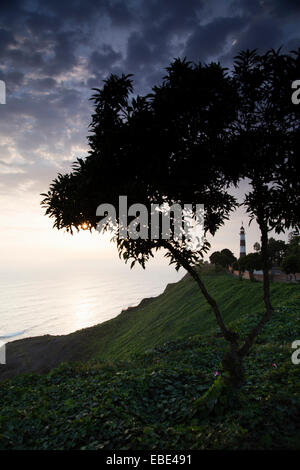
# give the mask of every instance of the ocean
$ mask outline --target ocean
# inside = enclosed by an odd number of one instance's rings
[[[118,266],[109,268],[105,267],[91,270],[80,268],[67,270],[63,267],[54,271],[30,273],[26,272],[13,276],[6,273],[0,272],[0,339],[3,343],[23,338],[49,334],[54,335],[63,335],[104,322],[116,316],[125,308],[137,305],[143,298],[156,296],[163,292],[168,283],[176,282],[183,277],[184,271],[177,272],[169,266],[153,266],[143,271],[140,267],[129,270],[127,266]]]

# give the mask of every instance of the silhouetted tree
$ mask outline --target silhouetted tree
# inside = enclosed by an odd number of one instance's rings
[[[233,151],[239,158],[239,165],[243,167],[241,171],[243,175],[250,182],[250,189],[245,198],[244,203],[251,218],[257,221],[261,234],[261,253],[262,259],[264,300],[266,311],[258,324],[251,330],[244,344],[239,350],[239,355],[243,356],[248,353],[257,335],[271,316],[272,310],[270,294],[268,234],[272,229],[278,233],[290,228],[299,228],[300,208],[300,187],[298,166],[300,142],[299,117],[300,109],[291,102],[291,84],[299,76],[300,56],[299,50],[290,54],[283,54],[279,51],[270,50],[266,54],[260,55],[255,51],[242,51],[235,61],[233,75],[239,91],[240,100],[238,118],[235,125],[235,136],[233,140]]]
[[[227,260],[226,268],[227,267],[232,266],[232,265],[236,260],[236,258],[232,252],[232,251],[226,248],[221,250],[221,254],[225,256]]]
[[[291,254],[284,258],[284,259],[282,263],[282,268],[285,273],[289,274],[293,274],[296,281],[296,273],[300,273],[300,256],[295,254]]]
[[[89,157],[74,162],[72,174],[57,175],[43,201],[47,214],[55,220],[54,225],[72,232],[86,223],[91,230],[97,226],[96,207],[102,203],[109,203],[118,208],[118,195],[128,195],[128,204],[139,202],[149,207],[150,203],[205,204],[204,231],[213,235],[229,216],[236,203],[227,190],[230,184],[237,184],[240,179],[248,178],[251,188],[245,198],[244,203],[251,218],[256,219],[261,232],[261,254],[264,277],[263,289],[266,311],[261,320],[251,331],[243,343],[239,344],[239,335],[226,327],[218,305],[208,292],[196,267],[209,246],[206,240],[197,251],[187,248],[185,241],[177,242],[171,229],[169,241],[160,236],[156,239],[123,239],[119,236],[123,223],[119,216],[107,223],[106,229],[113,228],[120,256],[126,261],[139,262],[143,267],[156,250],[164,247],[167,256],[176,267],[184,267],[196,282],[213,311],[224,338],[230,343],[230,349],[225,355],[222,362],[225,372],[225,378],[231,385],[240,386],[244,379],[243,358],[249,351],[258,333],[271,316],[272,308],[270,298],[269,275],[268,234],[273,228],[278,233],[291,227],[299,227],[299,183],[297,162],[300,139],[299,130],[299,110],[291,101],[291,82],[299,77],[300,54],[286,55],[271,51],[261,56],[254,51],[246,51],[237,56],[231,77],[219,64],[197,65],[177,59],[168,68],[162,85],[154,87],[151,95],[129,99],[133,92],[130,76],[117,77],[112,75],[94,95],[95,112],[92,116]],[[143,221],[147,229],[151,230],[151,223]]]
[[[240,265],[240,260],[243,258],[240,258],[234,262],[232,266],[234,271],[238,271],[239,273],[239,280],[242,280],[243,278],[243,267],[241,263]]]
[[[290,234],[289,238],[289,242],[286,248],[286,254],[289,255],[295,255],[300,257],[300,236],[297,232],[293,232],[295,233]]]
[[[245,272],[247,268],[246,267],[246,256],[243,256],[239,258],[237,262],[237,266],[239,271],[239,277],[241,281],[243,279],[243,275]]]
[[[278,266],[281,264],[282,260],[285,255],[287,248],[285,241],[281,240],[277,240],[272,237],[268,239],[268,258],[272,265],[276,265]],[[254,250],[258,252],[260,251],[260,245],[257,241],[253,246]]]
[[[277,266],[281,266],[280,265],[285,255],[287,248],[287,247],[286,243],[282,240],[275,240],[272,236],[268,241],[268,252],[269,258],[272,264]]]
[[[218,64],[198,65],[176,59],[167,70],[162,85],[154,87],[152,94],[142,97],[132,98],[132,81],[129,75],[119,77],[112,75],[106,80],[102,89],[96,89],[92,99],[95,106],[89,139],[90,151],[87,159],[78,159],[73,165],[72,173],[58,176],[51,185],[42,202],[47,215],[54,218],[54,227],[72,232],[79,229],[85,224],[91,230],[96,228],[99,219],[96,215],[97,206],[104,203],[112,204],[116,209],[116,218],[108,218],[104,230],[113,229],[119,254],[126,262],[130,260],[132,266],[137,262],[144,266],[155,251],[162,248],[166,250],[165,254],[178,270],[182,266],[194,279],[213,311],[224,338],[235,348],[237,343],[237,334],[226,327],[218,305],[206,289],[197,267],[209,245],[206,239],[196,251],[186,246],[185,241],[176,240],[172,225],[169,239],[164,239],[161,232],[156,239],[121,237],[120,233],[125,227],[121,216],[118,212],[118,195],[128,195],[128,204],[137,203],[145,205],[150,213],[152,204],[179,204],[192,203],[194,216],[197,203],[205,205],[204,232],[213,235],[229,216],[230,211],[236,207],[235,199],[227,191],[228,184],[237,181],[237,173],[227,172],[228,163],[232,159],[229,142],[230,124],[235,117],[237,98],[235,86],[225,70]],[[232,381],[237,384],[241,382],[241,371],[235,371]],[[151,230],[151,221],[143,221],[149,234]],[[230,373],[226,356],[223,368]]]
[[[217,265],[218,265],[224,268],[227,268],[232,265],[235,260],[236,262],[236,259],[233,254],[229,249],[224,249],[220,251],[222,252],[217,251],[212,253],[212,254],[209,258],[211,263]]]
[[[220,251],[215,251],[217,252],[213,252],[209,258],[212,265],[213,263],[215,266],[219,266],[225,268],[227,264],[227,261],[226,256],[222,255]]]
[[[241,263],[245,272],[246,269],[249,272],[250,280],[253,281],[255,280],[253,274],[255,269],[256,270],[260,270],[262,267],[262,258],[260,254],[258,253],[250,253],[241,258]]]
[[[289,235],[289,242],[286,246],[286,256],[283,258],[281,267],[285,273],[289,274],[293,274],[296,281],[296,273],[300,273],[300,237],[297,231],[294,232]]]

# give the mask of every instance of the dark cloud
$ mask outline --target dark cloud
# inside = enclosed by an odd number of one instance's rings
[[[284,49],[289,52],[297,50],[300,46],[300,36],[290,39],[286,44],[285,43]]]
[[[196,61],[205,61],[209,58],[220,55],[226,47],[228,38],[233,37],[245,27],[246,23],[244,19],[240,17],[231,17],[226,18],[216,18],[211,22],[203,26],[199,25],[192,35],[188,39],[184,53],[185,56]]]
[[[8,46],[17,44],[17,43],[12,32],[8,30],[4,29],[0,29],[0,39],[1,51],[6,49]]]
[[[219,58],[223,64],[229,67],[232,65],[235,56],[241,51],[245,49],[251,49],[249,50],[257,49],[262,53],[272,48],[276,49],[288,43],[284,41],[284,35],[279,22],[277,21],[273,21],[269,18],[259,17],[256,20],[247,25],[247,28],[235,35],[235,43],[232,48]]]
[[[265,16],[282,19],[290,17],[296,17],[300,15],[300,2],[297,0],[233,0],[231,7],[232,11],[238,10],[245,14],[251,15],[252,17]]]
[[[167,0],[163,1],[157,0],[144,0],[141,2],[140,15],[141,21],[143,22],[143,26],[151,25],[163,27],[167,24],[169,25],[169,32],[181,32],[187,28],[191,28],[197,24],[198,17],[203,8],[205,2],[197,0],[190,0],[189,2],[185,3],[180,0]]]
[[[272,15],[276,16],[281,19],[288,17],[292,17],[299,16],[300,14],[300,2],[297,0],[265,0],[265,7],[269,10]]]
[[[265,6],[265,2],[264,2],[260,0],[233,0],[231,3],[230,7],[230,11],[233,12],[237,12],[245,17],[249,15],[252,17],[257,17],[265,13],[266,8]]]
[[[47,78],[42,78],[32,79],[29,83],[29,87],[35,92],[48,92],[54,89],[57,85],[57,81],[51,77],[45,77]]]
[[[17,49],[11,49],[6,52],[6,56],[3,58],[5,62],[4,63],[9,66],[14,68],[14,70],[19,69],[34,69],[42,67],[44,63],[43,54],[39,52],[32,50],[31,52],[21,48]]]
[[[102,44],[98,50],[94,50],[91,54],[89,60],[89,70],[95,74],[99,74],[99,71],[106,71],[110,69],[114,64],[122,59],[122,54],[114,50],[111,45],[107,44]]]
[[[78,34],[75,31],[59,32],[56,37],[54,46],[51,51],[53,55],[45,64],[42,71],[46,74],[53,76],[57,75],[63,72],[71,70],[77,65],[78,61],[78,57],[75,52],[79,42]]]
[[[20,23],[21,14],[23,18],[23,16],[25,12],[23,7],[25,3],[21,0],[2,0],[1,3],[1,21],[3,25],[14,25]]]
[[[28,29],[33,36],[37,36],[39,37],[44,36],[50,33],[54,33],[58,31],[62,28],[63,19],[64,18],[58,15],[54,16],[47,16],[46,14],[42,14],[37,12],[33,12],[26,18],[26,25]]]
[[[230,66],[234,55],[242,48],[258,48],[262,50],[282,46],[295,50],[300,44],[297,21],[300,11],[300,2],[289,0],[234,0],[227,2],[220,0],[129,0],[1,0],[0,46],[0,79],[6,81],[7,93],[7,105],[0,105],[0,160],[1,188],[4,188],[4,179],[11,188],[27,181],[40,181],[45,184],[47,174],[54,175],[55,171],[87,148],[86,139],[91,112],[90,88],[101,86],[102,80],[112,73],[133,73],[136,92],[141,93],[147,92],[165,75],[165,68],[174,57],[185,56],[190,60],[201,61],[221,60],[225,65]]]
[[[23,72],[11,70],[5,71],[0,69],[0,79],[4,81],[7,85],[6,86],[6,90],[7,94],[12,94],[18,90],[20,89],[20,88],[24,83],[25,77]]]
[[[127,47],[127,56],[126,65],[130,70],[134,69],[136,70],[146,64],[152,64],[156,62],[159,58],[152,50],[151,45],[145,38],[143,34],[139,32],[135,32],[130,35],[128,40]],[[161,46],[164,48],[164,45]]]
[[[243,32],[237,36],[238,40],[238,48],[241,49],[259,49],[263,52],[271,48],[276,48],[281,46],[284,40],[283,32],[280,25],[278,21],[273,21],[269,18],[262,18],[253,23],[249,26],[245,32]]]
[[[107,15],[110,19],[112,26],[119,27],[127,27],[133,24],[137,19],[135,12],[136,12],[135,8],[129,8],[129,2],[125,2],[120,0],[113,2],[107,2],[106,9],[107,7]]]

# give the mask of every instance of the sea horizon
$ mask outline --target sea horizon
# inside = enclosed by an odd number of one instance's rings
[[[97,325],[113,318],[120,314],[122,310],[138,305],[142,299],[160,295],[165,289],[167,284],[179,281],[184,275],[183,269],[178,273],[172,268],[166,265],[155,265],[145,270],[138,267],[131,270],[121,264],[103,268],[94,268],[77,271],[73,269],[58,269],[48,271],[41,276],[39,272],[19,272],[17,279],[15,273],[8,275],[1,270],[0,275],[0,280],[2,288],[0,292],[0,340],[6,343],[20,339],[31,337],[47,335],[65,335],[81,329]]]

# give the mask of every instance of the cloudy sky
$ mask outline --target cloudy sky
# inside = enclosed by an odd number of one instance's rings
[[[86,155],[88,127],[92,110],[90,99],[92,87],[101,87],[102,81],[111,73],[133,73],[136,93],[146,93],[165,74],[164,69],[174,57],[184,57],[197,62],[220,61],[230,68],[234,56],[243,48],[258,48],[262,51],[283,46],[287,51],[300,47],[300,0],[67,0],[2,0],[0,14],[0,79],[6,83],[6,104],[0,104],[0,157],[1,269],[18,269],[75,259],[79,262],[114,259],[113,248],[106,242],[100,242],[99,236],[86,233],[73,237],[52,230],[52,222],[45,217],[39,205],[41,198],[39,194],[46,191],[52,178],[60,171],[67,171],[75,157]],[[239,211],[213,241],[213,249],[228,247],[238,254],[238,233],[242,217],[247,224],[247,218]],[[252,245],[259,237],[256,227],[251,225],[246,231],[248,247],[252,249]]]

